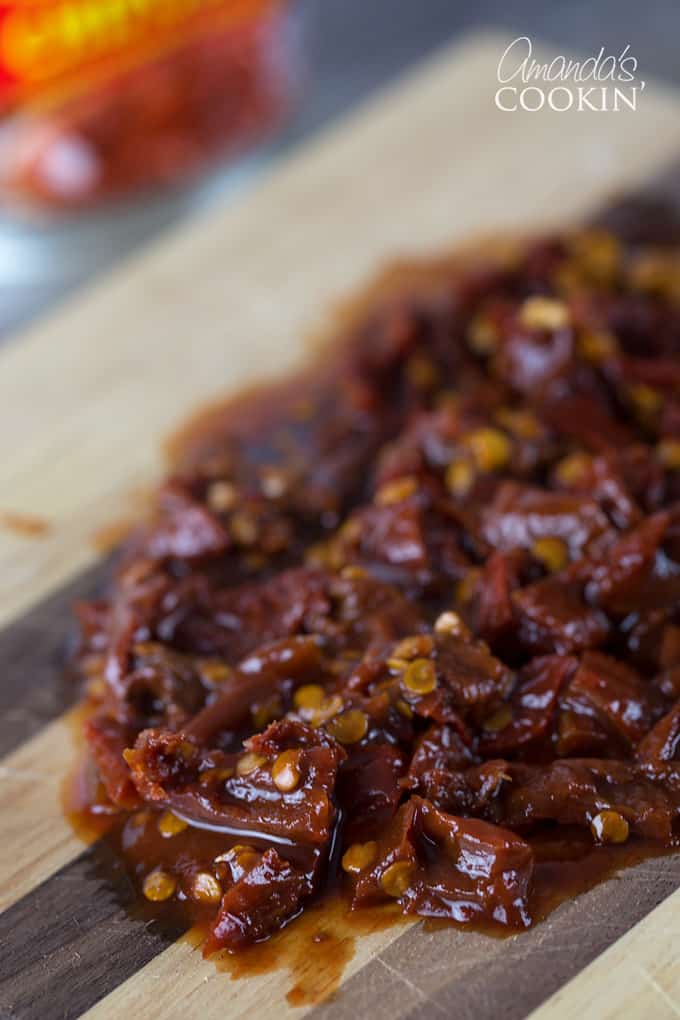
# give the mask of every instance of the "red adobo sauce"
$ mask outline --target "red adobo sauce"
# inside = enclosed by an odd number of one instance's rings
[[[641,237],[650,221],[628,211],[613,229],[589,228],[525,243],[501,259],[492,254],[415,273],[396,296],[381,298],[304,376],[236,400],[185,441],[171,478],[159,489],[152,518],[127,539],[107,599],[78,606],[88,709],[85,733],[92,761],[91,810],[114,818],[115,843],[148,902],[175,906],[207,928],[205,951],[238,950],[271,937],[331,887],[358,912],[392,902],[402,913],[502,931],[524,930],[558,902],[650,852],[668,852],[676,845],[680,807],[680,352],[680,233],[665,216],[655,236]]]

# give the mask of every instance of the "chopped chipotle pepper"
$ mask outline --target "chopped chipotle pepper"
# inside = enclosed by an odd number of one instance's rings
[[[580,830],[594,848],[645,839],[671,849],[680,835],[680,262],[675,248],[591,228],[517,246],[512,257],[420,273],[401,296],[386,298],[328,352],[323,363],[291,381],[232,402],[184,444],[171,479],[159,490],[154,516],[126,542],[107,599],[81,607],[81,660],[91,712],[85,735],[111,810],[118,810],[121,851],[147,900],[175,900],[211,926],[206,949],[238,949],[277,931],[330,883],[341,884],[355,909],[391,900],[407,913],[520,930],[536,920],[535,883],[547,839]]]

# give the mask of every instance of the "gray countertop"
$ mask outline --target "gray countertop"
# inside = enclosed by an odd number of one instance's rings
[[[202,206],[230,194],[234,201],[292,147],[425,56],[464,33],[483,28],[497,28],[548,42],[569,56],[590,55],[601,47],[618,54],[627,43],[639,61],[639,76],[680,83],[678,44],[680,37],[680,1],[656,0],[643,4],[630,0],[513,0],[478,0],[474,4],[450,0],[302,0],[309,68],[308,80],[298,113],[282,137],[263,154],[216,180],[199,195]],[[87,229],[62,230],[57,248],[38,244],[35,234],[0,223],[0,339],[7,339],[37,316],[45,314],[68,294],[196,209],[196,195],[139,208],[101,226],[91,222]]]

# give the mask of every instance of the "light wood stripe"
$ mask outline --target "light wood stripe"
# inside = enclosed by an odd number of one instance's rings
[[[614,1020],[625,1016],[627,1020],[654,1018],[658,1020],[676,1020],[680,1015],[680,890],[665,901],[582,972],[532,1014],[531,1020]]]
[[[3,911],[81,853],[85,845],[74,834],[63,814],[61,795],[64,779],[74,760],[74,731],[68,715],[55,721],[0,762],[0,814],[2,818],[2,836],[0,840],[0,907]]]

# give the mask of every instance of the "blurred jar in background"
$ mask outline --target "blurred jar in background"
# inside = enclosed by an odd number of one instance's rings
[[[264,140],[279,126],[291,106],[298,80],[298,35],[292,28],[292,4],[273,0],[0,0],[0,173],[0,205],[3,211],[55,215],[98,209],[127,198],[149,196],[161,190],[185,185],[221,160],[232,157]]]

